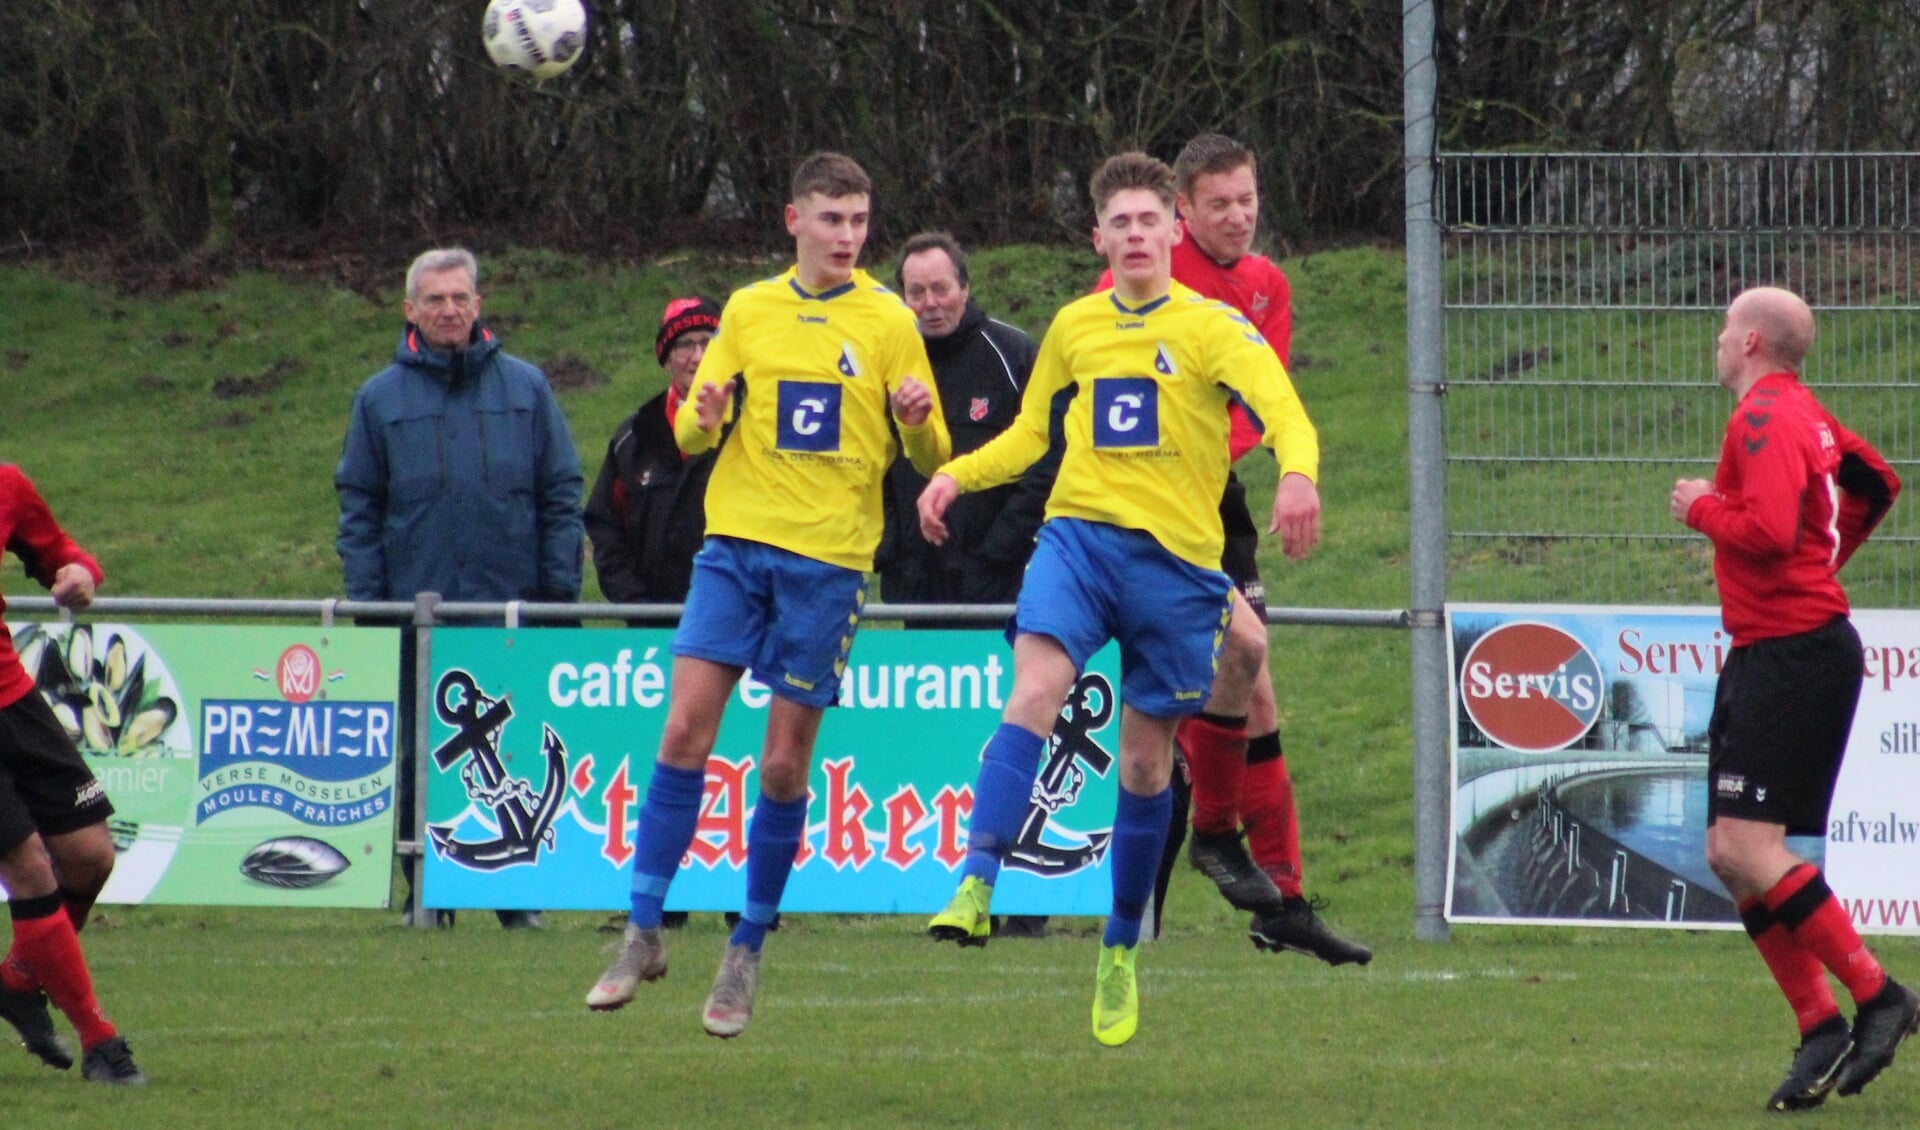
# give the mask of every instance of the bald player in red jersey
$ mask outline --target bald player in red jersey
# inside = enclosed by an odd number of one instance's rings
[[[1677,480],[1669,499],[1671,516],[1711,540],[1724,627],[1734,643],[1719,675],[1709,728],[1706,860],[1735,900],[1751,940],[1794,1012],[1802,1044],[1766,1108],[1782,1112],[1817,1107],[1834,1088],[1844,1096],[1859,1092],[1892,1062],[1898,1045],[1920,1027],[1920,995],[1892,979],[1862,942],[1820,868],[1787,847],[1787,835],[1823,835],[1863,680],[1863,651],[1837,571],[1884,516],[1899,491],[1899,480],[1872,447],[1840,425],[1798,378],[1816,331],[1813,313],[1799,295],[1763,286],[1742,292],[1730,304],[1716,346],[1715,375],[1736,400],[1713,480]],[[1857,1009],[1852,1025],[1841,1015],[1827,975],[1843,984]]]

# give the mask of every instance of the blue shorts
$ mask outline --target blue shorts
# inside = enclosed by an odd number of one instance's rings
[[[1118,640],[1121,651],[1123,702],[1143,714],[1167,719],[1201,712],[1207,699],[1232,606],[1232,583],[1222,571],[1197,567],[1168,552],[1148,533],[1091,521],[1057,518],[1043,524],[1025,574],[1008,635],[1039,634],[1056,639],[1082,671],[1092,655],[1110,639]]]
[[[865,577],[856,571],[820,562],[767,544],[721,536],[709,536],[694,559],[692,583],[673,645],[674,654],[748,669],[777,696],[815,708],[829,706],[836,697],[865,599]]]

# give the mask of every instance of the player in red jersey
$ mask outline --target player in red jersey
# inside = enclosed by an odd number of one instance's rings
[[[1786,1078],[1767,1102],[1772,1111],[1817,1107],[1832,1089],[1854,1095],[1892,1062],[1897,1046],[1920,1026],[1920,996],[1889,977],[1862,942],[1819,868],[1795,855],[1786,844],[1788,834],[1822,835],[1862,684],[1863,652],[1836,572],[1884,515],[1899,490],[1899,481],[1873,448],[1837,423],[1797,377],[1814,337],[1814,315],[1798,295],[1773,287],[1743,291],[1728,307],[1716,351],[1717,380],[1737,398],[1713,481],[1677,480],[1670,495],[1671,516],[1710,538],[1725,630],[1734,640],[1718,681],[1709,731],[1707,862],[1735,899],[1747,932],[1795,1013],[1802,1039]],[[1846,987],[1857,1008],[1851,1028],[1841,1013],[1826,977],[1829,971]]]
[[[1231,630],[1255,643],[1262,661],[1248,686],[1239,685],[1244,676],[1222,665],[1215,701],[1244,702],[1244,714],[1205,713],[1181,721],[1176,738],[1191,782],[1192,860],[1234,906],[1254,912],[1248,937],[1261,949],[1304,952],[1335,965],[1370,962],[1371,950],[1337,935],[1316,914],[1325,901],[1305,897],[1297,809],[1278,731],[1277,706],[1268,665],[1264,589],[1255,558],[1258,536],[1240,481],[1231,476],[1219,508],[1227,540],[1222,567],[1239,589]],[[1193,137],[1175,161],[1177,205],[1187,237],[1173,248],[1172,277],[1199,293],[1232,306],[1260,332],[1284,364],[1288,364],[1292,328],[1290,286],[1283,272],[1266,257],[1251,252],[1260,219],[1255,154],[1234,140],[1215,133]],[[1230,455],[1235,461],[1258,446],[1261,428],[1238,402],[1231,411]],[[1110,272],[1098,286],[1111,286]]]
[[[14,650],[11,632],[0,622],[0,884],[5,888],[12,925],[12,945],[0,963],[0,1016],[13,1025],[27,1049],[53,1068],[68,1069],[74,1060],[57,1035],[48,1008],[49,997],[75,1025],[83,1048],[82,1075],[89,1081],[136,1086],[145,1082],[124,1040],[100,1010],[77,936],[114,865],[114,847],[105,822],[114,809]],[[15,466],[0,464],[0,541],[65,609],[87,608],[103,576],[98,563],[64,533],[26,475]]]

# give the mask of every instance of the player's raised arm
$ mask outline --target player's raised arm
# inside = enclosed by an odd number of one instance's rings
[[[1048,451],[1054,396],[1073,382],[1071,370],[1062,357],[1063,349],[1052,329],[1043,342],[1023,396],[1019,413],[1007,430],[974,451],[951,462],[939,469],[954,480],[959,492],[982,490],[1018,479]]]
[[[1280,480],[1267,533],[1281,535],[1284,552],[1291,558],[1302,559],[1309,555],[1318,543],[1320,531],[1320,504],[1317,489],[1319,451],[1317,433],[1286,372],[1271,348],[1244,318],[1233,316],[1238,333],[1220,338],[1228,356],[1225,371],[1239,374],[1229,383],[1267,427],[1261,441],[1274,450],[1280,465]]]
[[[733,396],[740,367],[732,351],[722,343],[731,341],[721,331],[712,339],[692,382],[690,393],[676,411],[673,424],[675,443],[690,456],[711,449],[719,440],[722,427],[733,411]],[[726,328],[723,314],[722,331]]]

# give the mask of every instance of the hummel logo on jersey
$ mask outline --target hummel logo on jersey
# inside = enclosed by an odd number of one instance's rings
[[[1115,329],[1118,331],[1141,329],[1145,328],[1146,322],[1141,319],[1127,321],[1120,321],[1115,323]]]
[[[861,369],[855,358],[850,345],[843,344],[842,352],[837,367],[841,374],[849,378],[856,378],[861,375]]]
[[[1755,428],[1764,428],[1769,422],[1771,417],[1770,413],[1759,413],[1748,411],[1745,415],[1749,425]]]
[[[797,314],[797,321],[801,324],[809,324],[824,325],[828,323],[828,318],[823,315],[819,315]]]
[[[104,790],[101,784],[96,780],[91,780],[77,789],[73,807],[77,809],[104,799]]]
[[[1744,441],[1748,455],[1757,455],[1765,446],[1767,442],[1767,437],[1763,435],[1757,438],[1748,437]]]
[[[1154,367],[1157,372],[1168,376],[1176,375],[1177,371],[1172,359],[1166,350],[1164,344],[1157,345]]]

